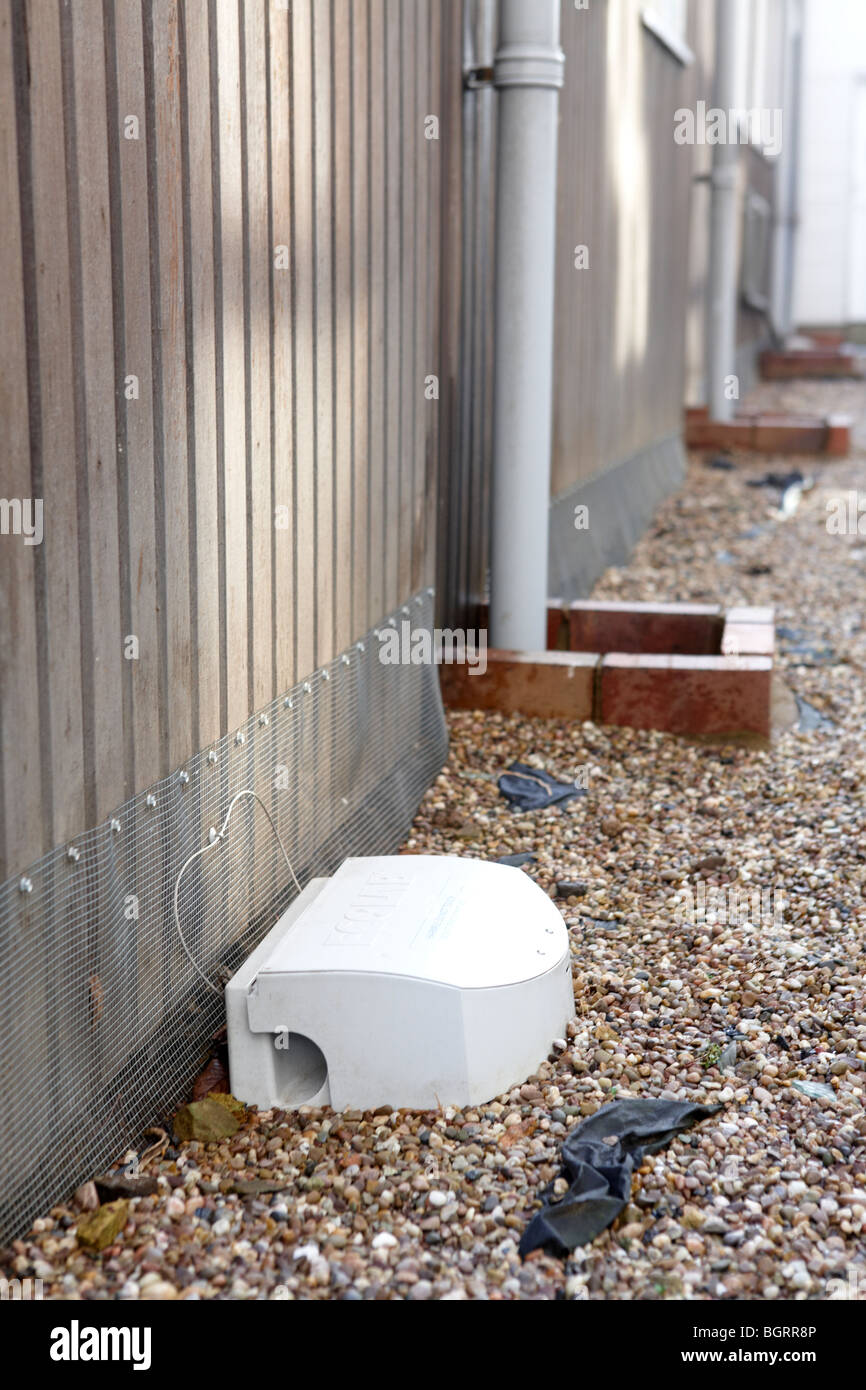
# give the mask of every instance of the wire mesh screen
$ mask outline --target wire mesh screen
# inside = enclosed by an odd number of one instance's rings
[[[246,787],[258,793],[272,817],[301,884],[334,870],[347,855],[391,852],[405,835],[423,793],[446,759],[447,738],[436,669],[432,665],[382,664],[383,647],[375,631],[170,776],[119,807],[110,820],[56,850],[0,888],[0,1172],[0,1241],[20,1233],[35,1215],[109,1162],[183,1099],[224,1016],[223,992],[213,993],[195,969],[217,984],[225,982],[269,930],[296,892],[268,819],[251,796],[236,802],[224,839],[193,860],[181,878],[177,916],[194,965],[185,954],[172,914],[175,885],[184,864],[222,824],[231,797]],[[432,626],[432,590],[426,590],[386,621],[393,626],[411,620],[412,631]]]

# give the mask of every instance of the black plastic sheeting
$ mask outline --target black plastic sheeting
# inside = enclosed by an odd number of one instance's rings
[[[569,1179],[569,1190],[559,1202],[551,1203],[552,1183],[541,1196],[543,1204],[526,1229],[518,1249],[522,1257],[539,1248],[561,1256],[575,1248],[589,1243],[615,1220],[630,1199],[632,1175],[647,1153],[654,1153],[667,1145],[672,1138],[724,1108],[653,1099],[624,1099],[605,1105],[573,1129],[562,1146],[563,1175]]]
[[[575,797],[587,795],[587,789],[578,787],[573,783],[560,782],[548,773],[519,762],[514,762],[498,779],[499,790],[514,808],[520,811],[542,809],[558,803],[564,803]]]

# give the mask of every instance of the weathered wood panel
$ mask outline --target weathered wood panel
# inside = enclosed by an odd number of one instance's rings
[[[27,203],[27,171],[19,166],[20,130],[16,131],[16,97],[26,101],[26,74],[22,51],[25,40],[20,27],[13,41],[13,16],[6,0],[0,7],[0,168],[5,194],[0,253],[0,406],[3,424],[3,497],[0,539],[0,813],[9,855],[45,850],[40,759],[48,752],[40,739],[39,672],[37,641],[37,531],[29,537],[24,532],[37,520],[31,467],[32,435],[28,409],[36,430],[39,426],[34,396],[38,397],[35,344],[28,345],[28,323],[25,311],[25,257],[32,267],[33,248],[22,241],[22,205]],[[4,967],[18,951],[27,951],[34,967],[30,979],[19,980],[14,999],[8,1005],[21,1020],[19,1035],[25,1054],[33,1050],[35,1065],[44,1065],[47,1050],[44,964],[48,943],[39,929],[39,914],[47,904],[35,894],[14,892],[21,919],[8,923],[9,940],[3,943]],[[29,1119],[20,1101],[10,1094],[9,1116],[3,1123],[3,1143]]]
[[[243,194],[241,135],[240,42],[238,9],[233,5],[211,1],[215,19],[216,72],[215,115],[219,154],[218,329],[218,393],[221,397],[222,589],[223,610],[221,639],[225,690],[225,719],[229,728],[239,725],[249,707],[249,664],[248,627],[250,622],[247,559],[246,412],[246,370],[244,333]]]
[[[152,47],[152,113],[148,141],[155,217],[150,236],[156,236],[158,275],[153,286],[156,393],[154,397],[158,512],[161,528],[164,668],[163,775],[183,761],[192,745],[192,707],[193,673],[190,644],[190,537],[187,456],[187,397],[183,228],[184,183],[181,156],[180,34],[175,0],[154,0],[149,24]]]
[[[385,215],[386,191],[385,153],[386,145],[386,117],[384,104],[386,23],[384,0],[368,0],[369,10],[368,26],[369,196],[369,333],[368,350],[369,390],[368,447],[369,451],[368,532],[368,566],[370,615],[381,613],[387,608],[386,553],[387,450],[386,433],[387,392],[386,309],[387,281]]]
[[[437,613],[441,625],[473,623],[473,600],[487,583],[482,560],[485,523],[469,517],[463,502],[467,474],[484,467],[483,459],[473,458],[467,447],[468,434],[461,428],[460,409],[462,401],[477,388],[477,381],[465,338],[461,339],[461,307],[471,290],[472,277],[481,267],[477,256],[468,277],[464,260],[464,221],[471,216],[475,198],[486,194],[464,177],[464,162],[472,159],[472,151],[464,143],[465,124],[480,96],[477,92],[463,89],[461,69],[482,50],[476,39],[465,42],[462,10],[450,9],[439,18],[435,6],[431,9],[430,66],[436,85],[431,95],[430,112],[439,119],[438,140],[430,141],[427,157],[432,175],[429,209],[432,221],[430,232],[432,244],[441,246],[429,285],[439,319],[438,333],[430,348],[433,364],[424,371],[437,377],[438,400],[432,414],[437,478],[431,494],[428,468],[428,497],[438,509],[436,548]],[[486,314],[485,332],[492,334],[492,296]],[[470,18],[477,29],[477,3]],[[480,393],[476,408],[485,409]],[[457,52],[462,55],[459,67],[454,61]]]
[[[396,0],[383,0],[384,31],[382,49],[384,71],[381,90],[384,133],[384,209],[383,268],[386,296],[384,343],[385,472],[382,506],[385,592],[385,608],[390,610],[400,599],[399,552],[399,517],[401,425],[403,402],[401,394],[402,347],[401,310],[403,287],[401,279],[401,146],[402,140],[400,18],[405,7]]]
[[[148,119],[144,72],[144,40],[141,7],[137,0],[119,0],[113,12],[113,50],[108,53],[107,66],[114,92],[110,136],[115,267],[115,312],[117,319],[115,381],[118,427],[118,481],[121,499],[121,566],[123,590],[123,626],[126,735],[131,779],[128,793],[155,780],[162,770],[158,711],[160,695],[160,646],[157,594],[156,488],[154,473],[154,431],[152,353],[150,209],[148,195]]]
[[[268,12],[269,35],[270,195],[272,355],[271,387],[272,391],[273,565],[274,684],[278,691],[289,687],[295,671],[294,658],[295,611],[293,500],[292,489],[294,457],[293,430],[294,386],[292,353],[293,331],[292,260],[292,181],[291,112],[293,96],[290,63],[291,32],[288,10],[269,5]]]
[[[295,661],[298,672],[309,673],[316,663],[315,436],[316,405],[315,382],[316,327],[315,322],[315,220],[313,94],[313,29],[311,0],[300,0],[291,7],[292,95],[291,105],[293,142],[292,171],[294,316],[292,342],[295,403],[293,493],[293,519],[295,554],[295,592],[303,620],[296,627]]]
[[[352,183],[351,264],[352,397],[351,402],[352,441],[352,467],[351,622],[353,631],[365,631],[371,624],[370,559],[370,475],[371,467],[370,436],[371,248],[370,225],[371,194],[370,149],[370,57],[369,53],[370,11],[369,0],[360,5],[350,0],[351,65],[350,86]]]
[[[266,0],[247,0],[244,8],[245,206],[246,323],[248,388],[246,395],[249,591],[251,614],[249,625],[250,706],[254,709],[263,706],[274,694],[273,647],[273,559],[274,515],[272,495],[270,381],[271,365],[270,292],[271,258],[268,215],[267,66]]]
[[[2,535],[2,817],[0,877],[22,872],[40,854],[108,819],[116,806],[182,766],[292,684],[319,669],[435,573],[438,460],[452,449],[458,344],[461,166],[461,0],[407,5],[388,0],[83,0],[4,0],[0,37],[4,191],[3,492],[21,499],[44,494],[43,545]],[[338,733],[325,716],[304,731],[308,756],[337,757]],[[423,398],[429,373],[442,381],[450,423],[442,426],[443,401]],[[440,139],[424,139],[424,117],[440,121]],[[237,766],[258,779],[265,771],[239,753]],[[159,888],[144,907],[151,919],[166,899]],[[143,954],[139,978],[145,985],[153,969]]]
[[[313,308],[315,420],[314,424],[315,518],[315,664],[320,665],[333,652],[334,630],[334,461],[333,446],[334,385],[333,278],[334,194],[332,139],[333,77],[331,58],[331,28],[332,6],[312,0],[312,127],[314,154],[313,165],[313,255],[314,291]]]
[[[215,347],[216,318],[214,245],[213,118],[211,103],[211,60],[207,7],[200,3],[184,6],[187,134],[186,153],[189,168],[187,239],[187,364],[189,375],[189,452],[194,495],[190,497],[190,518],[193,540],[192,607],[197,731],[194,744],[200,748],[213,742],[222,731],[221,696],[218,434]]]
[[[562,4],[561,42],[566,58],[559,139],[552,496],[561,495],[680,429],[684,389],[684,327],[688,289],[689,208],[693,158],[691,149],[674,143],[674,112],[693,101],[694,72],[681,64],[642,26],[639,0],[622,0],[622,4],[578,10]],[[586,247],[584,268],[574,263],[577,247]]]
[[[352,570],[353,455],[352,311],[353,307],[352,102],[352,0],[335,0],[333,29],[334,235],[334,367],[335,371],[334,414],[334,516],[335,586],[334,647],[338,651],[346,647],[353,637],[352,612],[354,589]]]
[[[68,555],[77,553],[78,534],[77,498],[70,484],[69,460],[75,456],[74,386],[69,287],[70,270],[63,132],[64,126],[59,10],[44,12],[36,0],[31,0],[26,13],[30,76],[30,147],[41,151],[44,157],[30,161],[32,214],[35,302],[29,306],[36,319],[31,350],[38,358],[39,435],[32,443],[35,492],[52,500],[42,545],[30,553],[42,567],[42,601],[38,634],[41,648],[40,701],[48,716],[39,738],[47,771],[46,845],[69,838],[84,821],[83,743],[78,568],[69,564]],[[4,266],[3,285],[14,284],[15,271]],[[18,448],[13,430],[11,454]],[[10,487],[4,466],[3,488]]]
[[[107,121],[102,7],[91,4],[63,10],[69,80],[66,97],[71,139],[67,148],[74,169],[75,245],[70,291],[73,308],[73,353],[77,366],[78,479],[79,541],[79,570],[82,593],[82,667],[84,727],[85,811],[89,824],[101,819],[124,798],[124,776],[121,626],[120,619],[117,460],[115,417],[114,337]]]

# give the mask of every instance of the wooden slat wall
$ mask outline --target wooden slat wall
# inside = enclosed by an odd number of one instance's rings
[[[448,143],[461,142],[464,154],[462,167],[454,162],[438,166],[430,192],[429,214],[433,221],[432,236],[441,235],[443,244],[454,249],[431,288],[439,297],[442,308],[442,330],[459,349],[459,375],[439,374],[439,405],[436,415],[439,469],[433,477],[428,462],[427,481],[429,499],[431,481],[438,490],[437,610],[439,625],[472,625],[478,599],[484,594],[487,512],[471,515],[467,502],[471,478],[488,471],[489,459],[482,451],[473,452],[467,411],[489,416],[492,403],[473,352],[466,311],[474,299],[475,287],[493,258],[493,239],[480,245],[471,240],[476,204],[491,197],[494,162],[490,135],[492,91],[464,89],[459,95],[459,108],[445,102],[440,138]],[[493,46],[485,50],[479,38],[480,18],[479,0],[468,0],[454,42],[462,48],[463,69],[492,64]],[[491,341],[493,331],[493,295],[488,293],[479,332]],[[441,44],[441,36],[433,30],[430,39],[431,49]]]
[[[690,232],[689,265],[689,294],[686,325],[686,385],[685,398],[688,406],[706,402],[704,378],[706,342],[707,278],[709,259],[709,236],[710,176],[713,147],[705,145],[693,148],[693,166],[694,178]],[[694,56],[694,95],[711,101],[714,52],[715,8],[713,3],[703,6],[692,4],[689,9],[688,41]]]
[[[693,150],[696,181],[693,190],[689,260],[689,299],[687,315],[686,360],[686,400],[689,405],[706,403],[705,379],[707,294],[707,278],[709,259],[709,210],[710,188],[707,180],[712,164],[712,146],[701,146]],[[689,44],[695,54],[694,77],[695,96],[712,102],[712,68],[714,52],[714,5],[702,5],[693,0],[689,10]],[[737,230],[740,239],[738,277],[742,275],[742,233],[745,199],[749,189],[760,194],[773,206],[776,196],[775,165],[754,148],[744,145],[739,149]],[[754,375],[754,359],[758,351],[768,343],[768,326],[764,315],[739,300],[736,319],[737,371],[745,368],[749,376]],[[767,51],[770,68],[776,63],[782,16],[780,10],[774,10]],[[741,391],[748,390],[748,378],[741,382]],[[768,293],[770,281],[768,264]]]
[[[740,150],[740,195],[738,213],[740,220],[740,246],[739,275],[742,276],[745,245],[743,222],[747,198],[750,193],[758,194],[772,209],[776,196],[776,164],[757,149],[749,145],[743,145]],[[738,350],[760,349],[766,346],[768,341],[768,327],[766,318],[763,313],[740,298],[737,309],[736,342]],[[762,289],[769,302],[771,286],[771,262],[769,248],[766,264],[766,276]],[[768,232],[768,249],[772,233]]]
[[[565,83],[561,96],[556,294],[553,496],[560,495],[681,428],[692,149],[674,144],[674,111],[693,102],[693,69],[685,68],[641,25],[641,0],[619,0],[578,10],[566,2],[562,6],[561,42],[566,56]],[[574,268],[574,247],[588,246],[589,269]]]
[[[437,475],[453,441],[460,242],[461,0],[6,0],[0,0],[0,148],[3,176],[0,403],[4,442],[0,490],[6,499],[44,499],[44,540],[28,547],[20,535],[0,535],[0,757],[0,880],[104,818],[125,798],[151,785],[348,644],[435,574]],[[428,373],[440,377],[440,402],[423,398]],[[440,118],[440,140],[424,139],[424,117]]]
[[[0,736],[2,809],[9,856],[28,863],[31,846],[40,843],[43,815],[41,769],[46,750],[41,736],[37,636],[37,546],[25,546],[23,536],[0,536],[4,549],[0,578]],[[5,498],[20,499],[33,497],[29,442],[41,427],[33,392],[28,402],[28,376],[35,355],[25,315],[25,283],[22,275],[23,253],[19,185],[21,173],[20,151],[16,146],[16,97],[26,99],[26,78],[20,76],[21,49],[9,0],[0,6],[0,169],[4,190],[4,224],[0,238],[0,304],[3,329],[0,335],[0,402],[5,453],[3,473]],[[41,462],[37,452],[34,472]]]

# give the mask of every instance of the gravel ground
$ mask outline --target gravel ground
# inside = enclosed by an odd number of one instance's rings
[[[564,880],[581,882],[581,892],[559,900],[573,944],[576,1019],[534,1078],[475,1111],[424,1114],[253,1113],[235,1138],[217,1147],[188,1143],[149,1163],[161,1191],[132,1201],[127,1226],[98,1257],[78,1248],[76,1202],[55,1208],[4,1256],[4,1273],[41,1277],[46,1295],[60,1298],[759,1299],[866,1297],[866,1004],[863,989],[866,856],[860,834],[866,776],[863,693],[866,635],[861,615],[866,539],[827,534],[826,499],[866,483],[866,386],[860,383],[762,386],[761,404],[853,411],[859,415],[858,454],[835,464],[807,461],[817,480],[791,520],[775,520],[776,495],[744,480],[799,461],[739,457],[736,471],[718,471],[693,458],[687,488],[664,505],[626,568],[605,574],[595,597],[775,604],[784,680],[827,724],[777,733],[769,749],[710,746],[645,732],[470,714],[453,716],[450,762],[424,800],[405,850],[490,857],[530,850],[537,860],[526,868],[547,893]],[[723,1112],[644,1162],[629,1206],[614,1228],[565,1262],[539,1253],[520,1263],[516,1245],[543,1187],[558,1175],[558,1148],[570,1128],[613,1096],[663,1096],[725,1104]],[[495,777],[516,757],[571,780],[583,769],[589,793],[560,811],[513,815],[498,794]],[[287,1182],[284,1192],[245,1197],[230,1190],[239,1178]],[[731,901],[730,889],[767,894],[761,915]],[[716,891],[705,921],[688,912],[701,883]],[[723,892],[727,914],[711,911]]]

